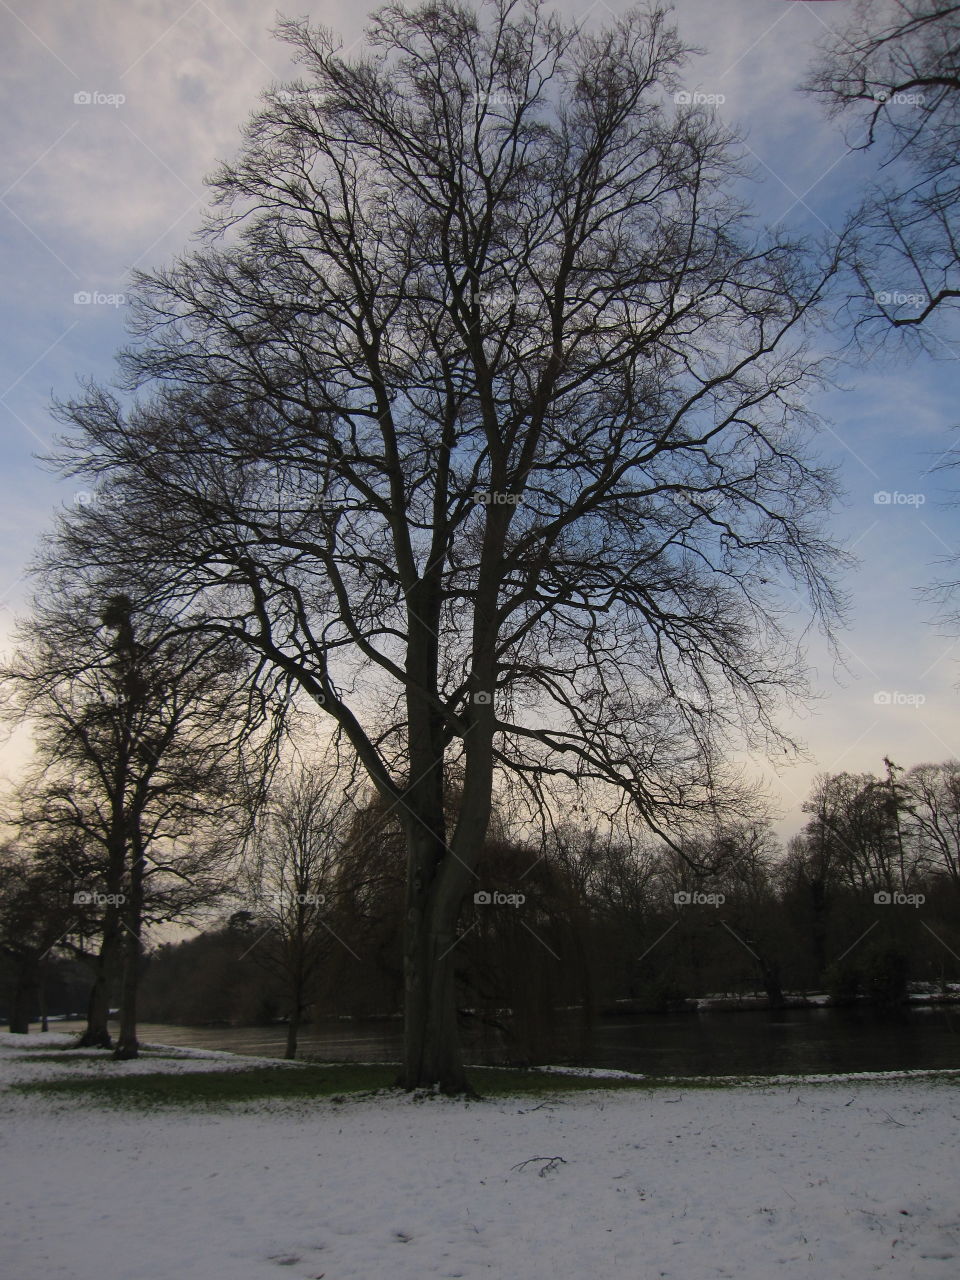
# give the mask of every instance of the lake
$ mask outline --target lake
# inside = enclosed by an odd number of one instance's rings
[[[884,1016],[865,1008],[805,1008],[776,1011],[709,1011],[600,1018],[595,1028],[589,1050],[577,1060],[573,1035],[568,1053],[558,1052],[552,1061],[662,1075],[786,1074],[944,1068],[960,1068],[960,1005],[919,1006]],[[300,1054],[331,1060],[398,1061],[401,1049],[401,1027],[399,1019],[335,1019],[305,1027],[300,1039]],[[139,1028],[142,1041],[271,1057],[283,1056],[285,1027],[191,1027],[146,1023]],[[64,1031],[82,1027],[80,1022],[53,1022],[50,1029]]]

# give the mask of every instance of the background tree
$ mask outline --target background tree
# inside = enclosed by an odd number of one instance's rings
[[[914,766],[903,776],[904,803],[910,840],[915,843],[917,861],[923,868],[949,880],[955,888],[960,888],[960,761],[950,760],[939,764],[926,763]]]
[[[346,60],[328,34],[294,22],[280,28],[298,50],[307,78],[268,97],[249,125],[242,155],[216,175],[212,245],[137,283],[137,342],[124,361],[141,397],[131,406],[95,386],[61,411],[73,430],[65,464],[98,486],[96,501],[64,523],[58,557],[81,568],[93,556],[157,583],[199,629],[230,636],[325,709],[403,826],[406,848],[404,1085],[466,1088],[455,1023],[455,953],[462,900],[473,890],[497,786],[513,778],[546,823],[554,781],[566,780],[608,811],[624,805],[671,839],[687,825],[738,811],[743,790],[722,776],[720,743],[732,735],[770,747],[779,695],[803,689],[802,665],[789,643],[781,578],[805,591],[821,621],[836,611],[828,574],[835,554],[819,528],[833,482],[806,454],[804,396],[820,373],[803,340],[835,265],[813,266],[803,245],[755,233],[731,190],[739,171],[730,133],[707,111],[666,106],[685,54],[662,9],[629,13],[594,35],[531,3],[495,2],[474,10],[446,0],[413,11],[390,5],[371,19],[369,56]],[[463,778],[457,822],[447,827],[451,767]]]
[[[847,139],[853,148],[880,152],[882,176],[855,213],[852,264],[861,289],[856,301],[858,330],[911,332],[936,351],[943,326],[933,324],[955,312],[960,289],[960,5],[946,0],[855,0],[841,29],[826,38],[808,87],[825,101],[831,115],[854,117]]]
[[[334,905],[339,856],[345,841],[353,807],[335,770],[321,765],[302,766],[274,785],[260,811],[253,838],[247,886],[250,893],[256,929],[264,931],[250,952],[255,961],[268,967],[276,976],[284,999],[287,1030],[285,1058],[295,1059],[301,1022],[311,1002],[311,991],[320,969],[339,940],[326,921]]]
[[[50,955],[76,926],[77,909],[73,901],[74,881],[68,865],[56,856],[56,850],[46,849],[39,853],[23,844],[11,843],[0,849],[0,958],[8,991],[9,1009],[8,1025],[10,1032],[28,1034],[31,1019],[39,1011],[46,1031],[46,1007],[44,997],[44,967]]]
[[[244,687],[242,652],[215,637],[179,636],[169,618],[139,606],[126,594],[72,590],[55,581],[43,594],[21,632],[21,647],[3,674],[12,713],[32,726],[37,760],[25,788],[37,797],[26,804],[24,819],[38,829],[81,835],[88,853],[100,851],[88,868],[92,881],[81,888],[103,895],[102,939],[82,1044],[112,1047],[107,1017],[114,979],[121,974],[119,1057],[136,1057],[136,994],[144,920],[183,918],[218,891],[226,859],[238,838],[253,773],[237,749],[250,731],[250,703]]]

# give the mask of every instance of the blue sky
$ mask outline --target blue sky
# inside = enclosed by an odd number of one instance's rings
[[[272,12],[254,0],[108,0],[84,7],[61,0],[0,0],[0,43],[8,53],[2,95],[6,137],[0,162],[0,234],[4,287],[0,297],[0,458],[4,500],[0,513],[0,644],[6,646],[13,620],[28,599],[23,570],[56,504],[74,502],[78,486],[50,475],[33,456],[49,447],[53,430],[48,407],[52,394],[69,395],[78,375],[111,378],[113,351],[124,341],[122,296],[131,267],[159,265],[188,244],[205,199],[203,176],[236,149],[241,125],[262,90],[292,74],[286,48],[271,38]],[[945,504],[951,477],[930,470],[952,443],[960,383],[959,346],[944,342],[936,357],[889,357],[843,371],[843,388],[826,392],[810,405],[827,420],[817,446],[822,456],[839,464],[847,496],[831,527],[861,561],[844,583],[851,596],[850,627],[842,634],[843,670],[815,637],[807,641],[818,699],[783,723],[807,742],[806,758],[778,765],[752,759],[745,766],[765,779],[780,809],[779,831],[789,835],[802,824],[801,803],[817,771],[881,769],[884,753],[904,765],[956,756],[960,644],[932,622],[934,610],[915,590],[943,573],[936,560],[960,550],[957,512]],[[849,152],[840,126],[826,120],[817,104],[797,92],[819,36],[849,12],[848,0],[678,0],[673,15],[686,40],[709,51],[687,70],[686,87],[724,98],[717,111],[741,130],[758,178],[748,191],[761,217],[799,230],[829,233],[874,171],[871,157]],[[295,10],[357,42],[372,4],[299,0]],[[0,779],[14,776],[28,746],[20,734],[0,747]],[[601,22],[626,6],[563,4],[560,11]],[[921,496],[884,504],[873,501],[877,492]],[[92,304],[73,301],[82,292],[97,296]]]

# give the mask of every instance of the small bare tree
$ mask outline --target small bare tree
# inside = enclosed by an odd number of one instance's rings
[[[330,768],[301,766],[274,785],[260,813],[252,842],[246,884],[255,908],[256,926],[264,931],[249,953],[275,975],[284,994],[287,1022],[286,1059],[296,1058],[300,1027],[310,1001],[310,991],[329,952],[339,942],[326,921],[335,897],[339,856],[346,841],[354,808],[337,773]]]

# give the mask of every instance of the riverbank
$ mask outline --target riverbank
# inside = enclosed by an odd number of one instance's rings
[[[736,1276],[746,1280],[862,1280],[866,1276],[945,1280],[958,1272],[960,1221],[954,1192],[960,1167],[957,1138],[960,1092],[954,1075],[916,1078],[804,1080],[707,1089],[680,1082],[622,1090],[498,1097],[473,1103],[395,1094],[143,1108],[3,1089],[0,1140],[7,1177],[0,1198],[6,1274],[19,1280],[267,1280],[274,1275],[309,1280],[515,1279],[696,1280]],[[7,1084],[72,1077],[77,1073],[113,1078],[237,1075],[263,1068],[289,1079],[312,1069],[219,1053],[155,1048],[139,1062],[61,1065],[57,1060],[69,1037],[0,1037],[0,1078]]]

